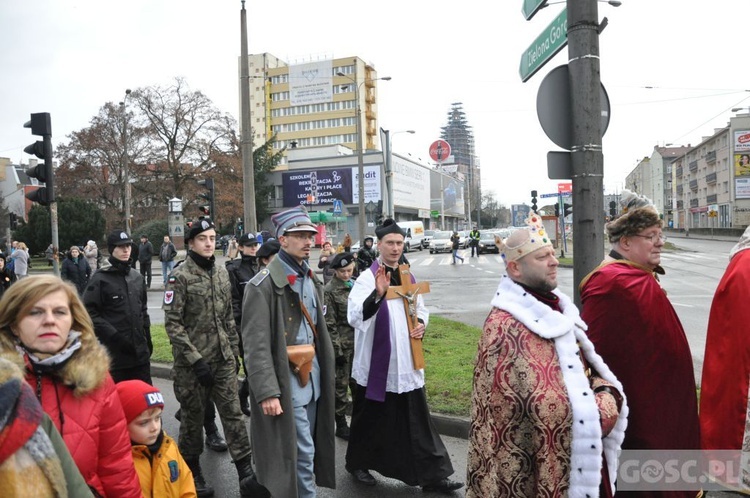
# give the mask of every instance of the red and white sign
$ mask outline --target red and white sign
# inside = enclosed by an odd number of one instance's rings
[[[572,183],[558,183],[558,193],[572,193]]]
[[[451,153],[451,146],[444,140],[439,139],[432,143],[429,149],[429,153],[431,158],[436,162],[441,163],[447,160]]]

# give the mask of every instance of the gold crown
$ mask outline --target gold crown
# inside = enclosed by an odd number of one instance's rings
[[[501,256],[506,263],[517,260],[534,251],[552,245],[550,240],[543,225],[542,218],[536,212],[531,212],[529,216],[525,221],[526,227],[523,229],[517,230],[504,240],[501,240],[496,234],[495,239],[496,244],[500,250]]]

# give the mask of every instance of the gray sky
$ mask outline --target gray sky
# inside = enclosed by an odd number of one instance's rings
[[[567,61],[566,48],[525,84],[518,75],[521,54],[565,6],[551,5],[526,22],[521,13],[522,0],[448,2],[443,0],[429,2],[384,0],[378,3],[298,0],[248,1],[249,53],[269,52],[291,63],[356,55],[375,65],[380,76],[391,76],[393,80],[379,84],[379,125],[394,132],[413,128],[417,134],[395,134],[393,151],[428,160],[428,145],[438,137],[452,102],[462,102],[469,123],[473,128],[482,169],[483,191],[493,190],[503,204],[529,202],[528,191],[556,192],[556,181],[547,180],[546,152],[559,149],[544,135],[536,115],[536,92],[547,71]],[[0,156],[26,163],[29,157],[22,149],[34,140],[22,126],[31,112],[51,112],[55,145],[72,132],[85,127],[106,101],[120,102],[126,88],[170,84],[176,76],[184,76],[192,89],[204,92],[223,111],[238,116],[238,56],[240,52],[240,0],[132,0],[125,2],[94,0],[3,0],[0,4],[0,64]],[[619,9],[599,2],[599,17],[609,17],[609,25],[600,37],[601,74],[611,102],[612,120],[603,141],[606,191],[622,190],[625,175],[657,145],[696,143],[729,121],[731,107],[750,106],[749,1],[624,0]]]

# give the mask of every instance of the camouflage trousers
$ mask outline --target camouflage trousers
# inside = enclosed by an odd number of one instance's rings
[[[354,347],[353,343],[343,345],[340,349],[343,355],[337,354],[336,360],[335,383],[335,414],[336,420],[342,420],[351,409],[351,403],[348,399],[347,390],[351,391],[353,398],[356,382],[351,378],[351,374],[353,359]]]
[[[219,414],[227,443],[232,459],[236,461],[251,454],[251,447],[247,429],[240,407],[234,361],[218,363],[209,363],[215,382],[211,388],[206,388],[200,385],[191,367],[173,367],[171,374],[175,395],[181,407],[181,421],[178,440],[178,447],[184,458],[199,456],[203,451],[203,431],[205,406],[212,400]]]

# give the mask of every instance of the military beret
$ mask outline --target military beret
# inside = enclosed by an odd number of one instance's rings
[[[352,253],[348,252],[344,252],[340,253],[337,253],[329,265],[330,269],[335,270],[342,269],[354,263],[354,257]]]

